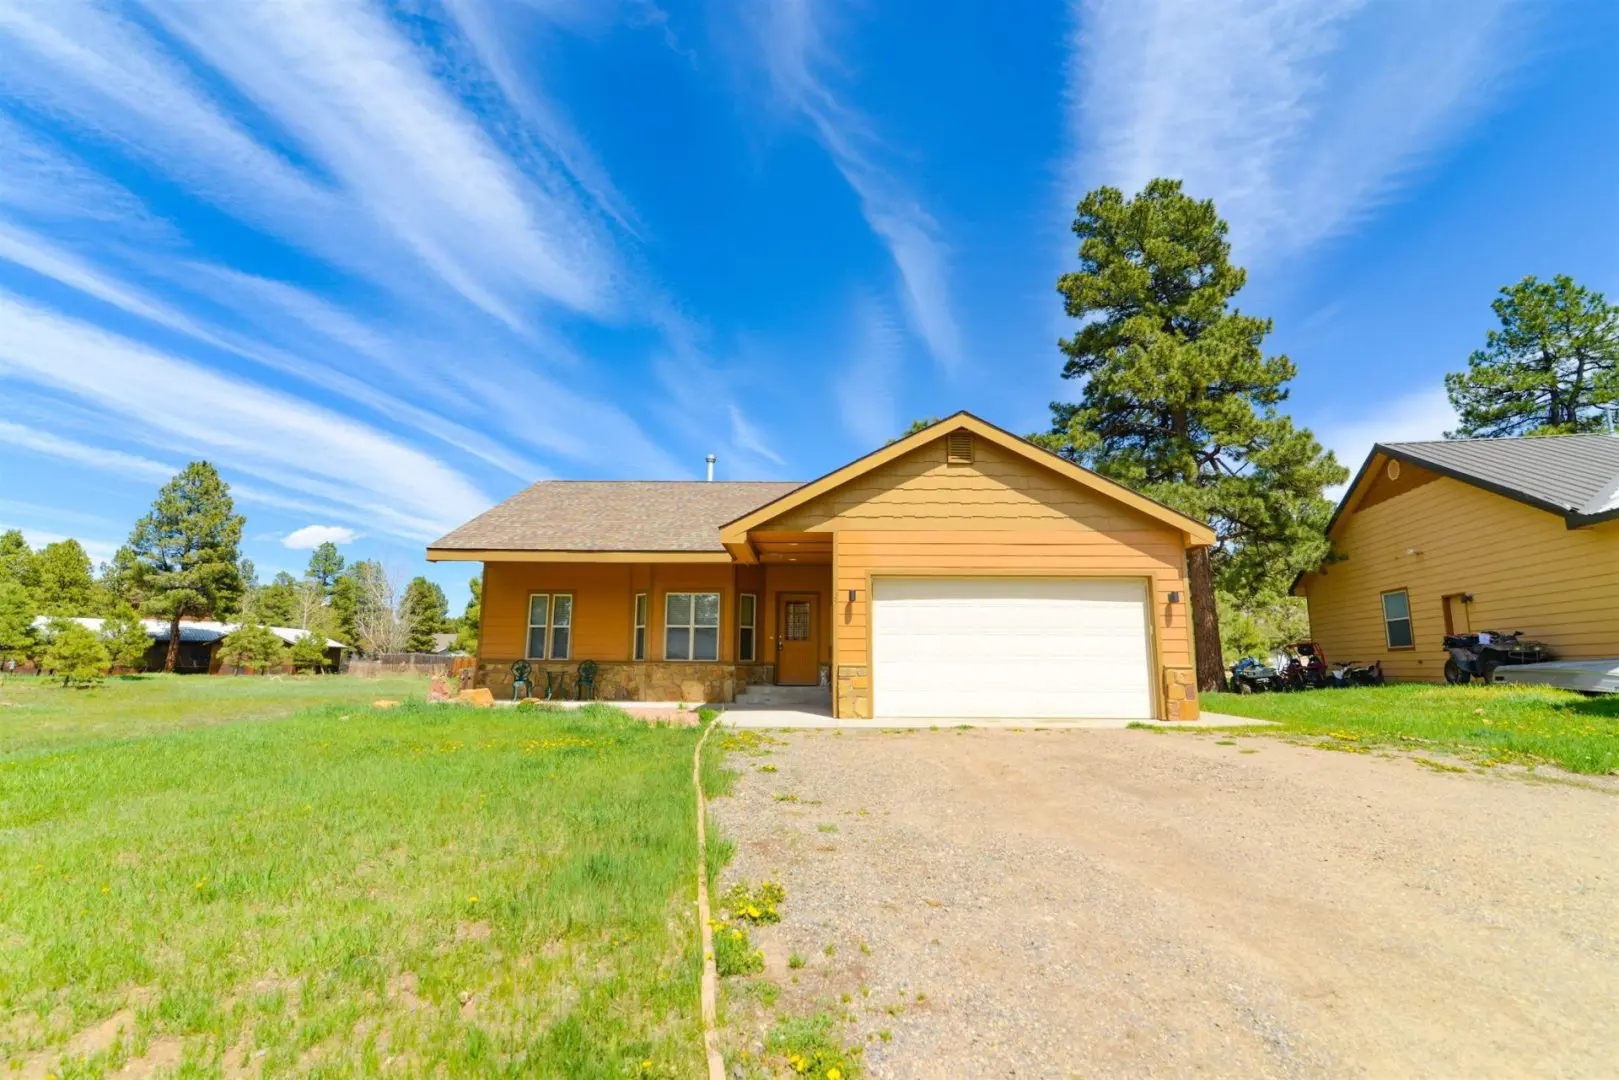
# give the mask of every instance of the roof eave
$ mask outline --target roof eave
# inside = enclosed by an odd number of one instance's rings
[[[428,547],[427,557],[428,562],[541,562],[624,563],[724,563],[732,561],[730,553],[724,550],[611,550],[484,548],[448,548]]]

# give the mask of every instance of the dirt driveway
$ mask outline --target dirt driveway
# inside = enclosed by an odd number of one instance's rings
[[[722,830],[738,851],[723,880],[779,878],[788,889],[783,922],[762,935],[769,975],[785,989],[769,1012],[844,1015],[843,1039],[864,1044],[867,1070],[878,1077],[1062,1077],[1110,1075],[1351,1076],[1615,1076],[1619,1057],[1619,792],[1504,775],[1438,772],[1407,760],[1327,752],[1264,738],[1135,731],[945,731],[896,734],[813,732],[786,734],[768,757],[732,756],[745,773],[734,795],[712,804]],[[738,1005],[736,1045],[758,1037]]]

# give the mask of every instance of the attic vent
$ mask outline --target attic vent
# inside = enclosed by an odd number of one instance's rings
[[[966,430],[962,429],[950,432],[946,439],[947,464],[970,464],[973,460],[973,441],[971,433]]]

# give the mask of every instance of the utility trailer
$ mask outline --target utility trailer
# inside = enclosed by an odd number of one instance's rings
[[[1493,671],[1493,682],[1548,686],[1589,693],[1619,693],[1619,657],[1593,660],[1563,660],[1500,666]]]

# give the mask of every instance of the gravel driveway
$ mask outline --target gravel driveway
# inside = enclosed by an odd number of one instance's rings
[[[712,803],[721,831],[738,849],[722,881],[780,879],[788,889],[783,921],[759,936],[781,997],[754,1021],[732,985],[733,1047],[754,1043],[771,1013],[844,1015],[843,1038],[864,1044],[867,1071],[878,1077],[1063,1077],[1113,1075],[1615,1076],[1619,1055],[1619,791],[1510,775],[1439,772],[1405,759],[1327,752],[1259,737],[1138,731],[947,731],[784,734],[768,757],[731,756],[744,773],[733,796]]]

